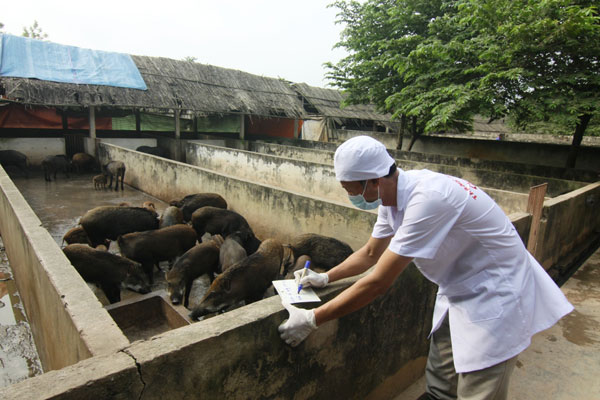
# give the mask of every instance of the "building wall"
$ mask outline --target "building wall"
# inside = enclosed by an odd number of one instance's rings
[[[65,142],[64,138],[0,138],[0,150],[15,150],[24,154],[28,157],[28,161],[31,166],[39,166],[44,158],[49,155],[53,155],[66,154],[65,147]]]
[[[249,135],[255,135],[288,138],[292,139],[298,135],[294,136],[294,130],[296,127],[296,133],[300,132],[302,124],[302,120],[299,120],[295,123],[294,119],[284,118],[275,118],[245,117],[246,133]]]

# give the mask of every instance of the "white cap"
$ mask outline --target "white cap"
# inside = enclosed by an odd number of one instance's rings
[[[367,136],[356,136],[346,141],[337,148],[334,157],[334,167],[337,181],[360,181],[379,178],[387,175],[391,166],[396,162],[388,153],[385,147],[382,143],[371,137]]]

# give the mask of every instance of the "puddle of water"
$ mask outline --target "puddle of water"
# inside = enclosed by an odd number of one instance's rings
[[[0,239],[0,387],[8,386],[39,374],[43,373],[42,368],[20,297],[15,284],[1,238]]]

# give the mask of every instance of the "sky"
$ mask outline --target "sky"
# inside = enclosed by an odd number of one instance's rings
[[[240,70],[262,76],[284,79],[320,87],[327,87],[325,62],[336,62],[346,55],[344,49],[332,49],[339,40],[343,25],[335,24],[337,8],[326,8],[334,0],[174,0],[168,1],[108,0],[91,2],[79,0],[3,0],[0,22],[4,24],[3,32],[21,36],[24,27],[31,27],[35,20],[51,42],[93,49],[139,55],[182,59],[196,56],[196,62]]]

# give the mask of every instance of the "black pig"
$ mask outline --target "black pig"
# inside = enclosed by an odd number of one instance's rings
[[[260,244],[260,240],[257,239],[245,218],[241,215],[234,211],[209,206],[205,206],[195,211],[192,215],[192,225],[198,234],[198,238],[202,238],[205,233],[218,234],[225,237],[237,231],[242,239],[244,248],[249,255],[255,252]]]
[[[189,304],[189,298],[193,282],[197,278],[208,273],[211,283],[214,279],[214,273],[218,272],[220,241],[215,239],[221,238],[216,236],[214,240],[210,240],[196,245],[184,253],[175,263],[172,269],[167,272],[165,276],[168,286],[168,293],[173,304],[180,304],[183,296],[184,300],[184,306],[187,308]]]
[[[68,179],[69,175],[70,163],[65,155],[55,155],[53,156],[48,156],[43,159],[41,164],[44,172],[44,177],[46,181],[51,181],[51,176],[53,175],[55,181],[58,170],[59,171],[63,172]]]
[[[179,207],[182,210],[184,222],[188,222],[191,220],[193,212],[202,207],[208,206],[227,209],[227,202],[223,197],[215,193],[198,193],[185,196],[182,200],[171,200],[170,205]]]
[[[150,283],[153,283],[153,267],[161,261],[171,260],[183,254],[195,245],[197,240],[195,230],[186,224],[179,224],[168,227],[141,232],[133,232],[118,237],[117,240],[121,254],[126,257],[141,263],[144,270],[148,276]]]
[[[111,190],[113,181],[113,175],[115,178],[115,191],[118,191],[119,181],[119,177],[121,181],[121,190],[123,190],[124,175],[126,171],[126,165],[121,161],[110,161],[102,166],[102,173],[111,179],[108,186]]]
[[[155,213],[142,207],[116,206],[100,206],[87,211],[80,220],[81,225],[87,234],[93,247],[104,243],[105,239],[116,240],[118,236],[132,232],[136,232],[145,231],[158,228],[158,220]]]
[[[27,156],[20,152],[15,150],[0,150],[0,164],[4,168],[11,167],[15,167],[23,173],[25,177],[28,177],[28,161]]]
[[[247,304],[260,300],[265,292],[289,262],[292,255],[290,249],[283,246],[277,239],[268,239],[263,241],[256,252],[232,266],[224,272],[216,277],[200,304],[190,314],[190,318],[195,320],[204,315],[224,310],[243,300]]]
[[[295,260],[304,255],[308,256],[312,263],[311,268],[321,272],[327,271],[340,263],[353,253],[352,248],[347,244],[339,240],[334,238],[313,233],[309,233],[296,236],[289,244],[292,250]],[[304,262],[296,263],[296,268],[303,268]]]
[[[150,287],[146,281],[142,270],[140,264],[126,258],[104,251],[94,249],[84,244],[71,244],[65,247],[63,251],[71,263],[86,282],[97,284],[102,289],[110,303],[114,303],[120,301],[120,288],[126,288],[141,293],[150,293]]]

